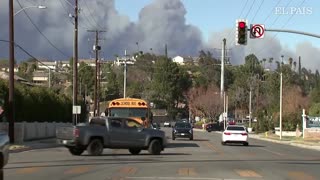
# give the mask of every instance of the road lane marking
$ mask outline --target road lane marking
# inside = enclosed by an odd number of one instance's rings
[[[17,174],[29,174],[37,172],[42,168],[39,167],[30,167],[26,168],[23,168],[16,171]]]
[[[306,180],[316,180],[316,178],[301,171],[292,171],[288,173],[288,177],[289,175],[290,179],[295,180],[303,180],[301,179]]]
[[[224,151],[222,151],[216,147],[211,144],[212,143],[207,142],[203,142],[203,144],[205,144],[208,148],[217,153],[221,155],[225,154],[222,152]]]
[[[262,176],[254,171],[253,170],[241,169],[235,169],[235,172],[238,174],[242,177],[254,177],[261,178]]]
[[[153,176],[155,177],[126,177],[126,179],[139,179],[137,180],[146,179],[155,179],[160,180],[158,179],[167,180],[174,180],[178,179],[183,180],[245,180],[243,179],[233,179],[235,178],[231,179],[221,178],[205,177],[159,177]]]
[[[65,173],[63,174],[82,174],[87,172],[91,170],[90,169],[93,167],[89,166],[78,166],[80,167],[75,167],[67,170],[63,172]]]
[[[178,171],[178,175],[183,176],[196,176],[197,174],[194,168],[179,168]]]
[[[269,152],[276,155],[283,156],[284,154],[274,151],[266,149],[266,148],[259,147],[259,149],[261,149],[265,151]]]
[[[134,175],[137,171],[137,168],[133,167],[123,167],[118,171],[122,174],[130,175]]]

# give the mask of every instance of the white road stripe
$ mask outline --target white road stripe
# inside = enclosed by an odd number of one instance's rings
[[[260,147],[258,148],[268,152],[281,156],[285,155],[284,154],[270,150],[269,150],[265,148]]]

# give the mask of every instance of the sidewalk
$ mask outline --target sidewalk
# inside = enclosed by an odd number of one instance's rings
[[[281,144],[285,144],[293,146],[300,147],[308,149],[316,150],[320,151],[320,140],[318,139],[303,139],[300,137],[283,137],[281,141],[279,138],[280,137],[272,134],[272,135],[265,136],[265,134],[250,134],[249,136],[250,138],[262,140],[272,142]]]
[[[10,152],[10,153],[14,153],[26,151],[36,149],[52,148],[62,146],[56,143],[56,138],[51,138],[49,139],[45,139],[29,141],[26,141],[20,144],[11,144],[9,148]]]

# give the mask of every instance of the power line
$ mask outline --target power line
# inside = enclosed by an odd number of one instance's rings
[[[95,27],[94,23],[95,24],[94,22],[93,24],[93,21],[89,19],[87,15],[84,15],[87,13],[85,11],[81,11],[84,12],[82,17],[84,18],[82,19],[85,19],[87,23],[88,23],[90,27]],[[83,3],[82,2],[82,4],[83,4]],[[80,12],[80,14],[81,14],[81,13]],[[87,27],[87,29],[88,29],[88,28]]]
[[[281,30],[283,28],[288,24],[295,14],[296,13],[292,13],[291,15],[286,22],[287,23],[284,23],[282,27],[281,26]],[[276,37],[279,33],[278,31],[275,35],[274,33],[274,36],[268,41],[270,42],[274,41]],[[258,51],[257,55],[258,54],[263,52],[267,49],[269,48],[262,48]],[[302,1],[299,6],[300,7],[304,4],[306,0],[302,0]],[[289,1],[291,2],[293,0]],[[289,5],[289,4],[290,3],[286,4]]]
[[[254,5],[256,0],[254,0],[250,8],[245,17],[245,19],[246,19],[250,12],[253,6]]]
[[[66,16],[69,17],[69,13],[67,8],[66,8],[62,2],[62,0],[59,0],[61,5],[65,11],[66,12]],[[86,26],[81,25],[80,23],[79,25],[80,27],[84,29],[88,29],[89,26],[87,26],[89,24],[86,24]],[[70,22],[70,23],[74,25],[74,22],[69,18],[68,18]]]
[[[67,55],[54,45],[41,31],[33,21],[31,18],[23,8],[20,2],[18,1],[20,0],[17,0],[18,3],[21,9],[23,9],[24,12],[27,17],[31,23],[36,29],[47,41],[50,45],[54,48],[62,55],[68,58],[69,57],[71,57]]]
[[[264,2],[264,0],[262,0],[254,16],[253,15],[253,19],[250,21],[254,22],[254,20],[258,13],[261,8],[261,7]]]
[[[92,14],[93,14],[90,9],[88,5],[86,0],[84,0],[84,4],[87,8],[89,15],[94,22],[95,22],[97,28],[98,26],[100,29],[104,29],[105,28],[101,27]],[[97,10],[96,12],[98,12]]]
[[[273,10],[278,6],[281,1],[282,0],[279,0],[269,14],[265,19],[263,22],[264,25],[267,20],[267,18],[268,20],[273,13]]]

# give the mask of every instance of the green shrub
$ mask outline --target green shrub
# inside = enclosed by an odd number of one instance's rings
[[[52,90],[45,87],[34,87],[26,86],[22,84],[15,83],[14,100],[14,104],[15,112],[14,116],[15,122],[20,122],[24,121],[29,122],[45,122],[72,122],[72,98],[62,94],[57,94]],[[8,91],[8,84],[0,79],[0,98],[5,99],[5,103],[4,108],[7,109]],[[83,122],[86,117],[86,110],[84,102],[78,101],[82,106],[82,114],[79,121]]]

